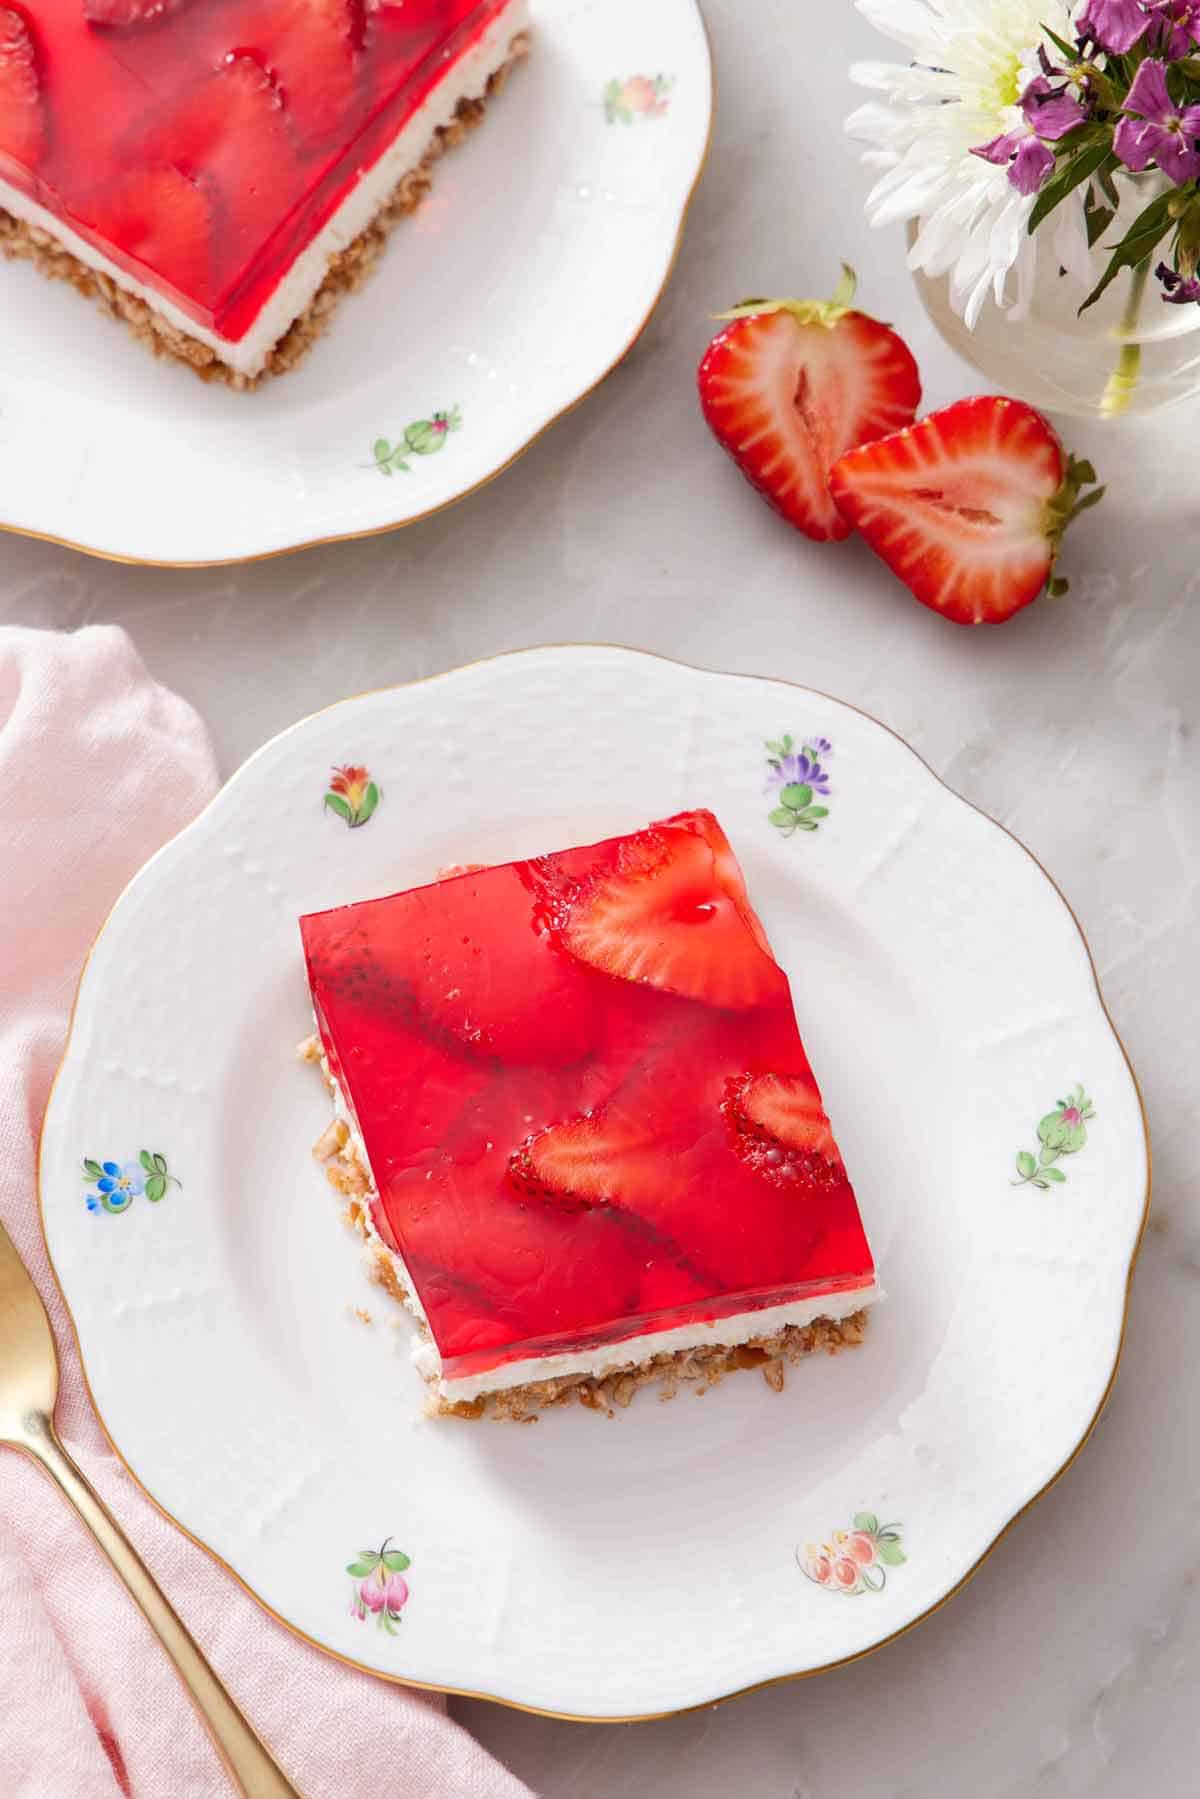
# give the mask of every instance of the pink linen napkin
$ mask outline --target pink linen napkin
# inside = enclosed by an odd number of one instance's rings
[[[95,626],[70,636],[25,629],[0,629],[0,1037],[0,1214],[47,1302],[61,1357],[60,1429],[65,1442],[124,1527],[221,1676],[305,1799],[531,1799],[527,1790],[445,1715],[444,1701],[359,1674],[291,1636],[149,1504],[113,1455],[87,1402],[74,1345],[41,1239],[35,1199],[36,1140],[77,977],[90,942],[125,883],[156,848],[193,817],[216,788],[216,769],[204,727],[188,705],[152,681],[123,631]],[[223,1799],[232,1789],[157,1640],[66,1503],[23,1455],[0,1450],[0,1795],[14,1799]]]

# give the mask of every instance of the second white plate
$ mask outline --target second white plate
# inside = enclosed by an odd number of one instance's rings
[[[544,427],[602,380],[639,333],[665,283],[708,141],[713,90],[707,42],[694,0],[534,0],[534,48],[470,139],[439,162],[430,201],[397,229],[371,282],[341,306],[328,334],[297,370],[247,395],[204,384],[178,365],[159,361],[69,289],[20,264],[0,269],[0,329],[5,347],[0,399],[0,525],[119,559],[176,564],[242,560],[403,524],[447,505],[501,471]],[[439,413],[452,423],[438,453],[392,458],[408,428]]]

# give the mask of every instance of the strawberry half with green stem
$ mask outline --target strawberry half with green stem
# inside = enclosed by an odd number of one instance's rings
[[[843,515],[922,603],[960,624],[1001,623],[1045,592],[1060,594],[1068,584],[1053,573],[1062,535],[1072,520],[1103,497],[1091,464],[1068,455],[1046,418],[1023,402],[991,395],[962,400],[899,432],[848,452],[831,470],[829,485]]]
[[[750,299],[719,317],[729,321],[711,342],[698,368],[701,407],[711,430],[748,479],[791,524],[818,542],[845,539],[851,528],[834,503],[826,480],[830,466],[847,450],[910,424],[921,399],[917,365],[903,340],[887,326],[852,308],[857,277],[843,264],[843,278],[831,301]]]

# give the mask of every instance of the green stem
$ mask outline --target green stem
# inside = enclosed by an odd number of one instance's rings
[[[1150,271],[1150,257],[1135,266],[1126,302],[1118,327],[1118,336],[1123,339],[1115,368],[1109,376],[1101,401],[1101,414],[1105,417],[1119,416],[1128,410],[1140,373],[1141,343],[1128,341],[1139,324],[1142,304]]]

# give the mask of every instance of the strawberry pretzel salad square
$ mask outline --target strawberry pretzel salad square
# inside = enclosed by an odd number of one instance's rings
[[[70,283],[128,324],[149,348],[240,389],[292,366],[323,330],[340,296],[360,284],[377,258],[390,227],[425,197],[433,161],[482,117],[483,103],[527,46],[528,0],[38,0],[0,7],[0,249]]]
[[[785,1362],[859,1342],[879,1288],[854,1193],[797,1028],[787,976],[774,960],[730,844],[712,813],[697,809],[595,845],[449,876],[429,886],[308,916],[299,921],[318,1033],[300,1051],[322,1067],[336,1113],[315,1150],[369,1245],[375,1276],[419,1321],[415,1358],[430,1387],[431,1411],[528,1418],[549,1404],[573,1402],[611,1413],[647,1382],[710,1384],[732,1369],[759,1367],[772,1388],[782,1388]]]

